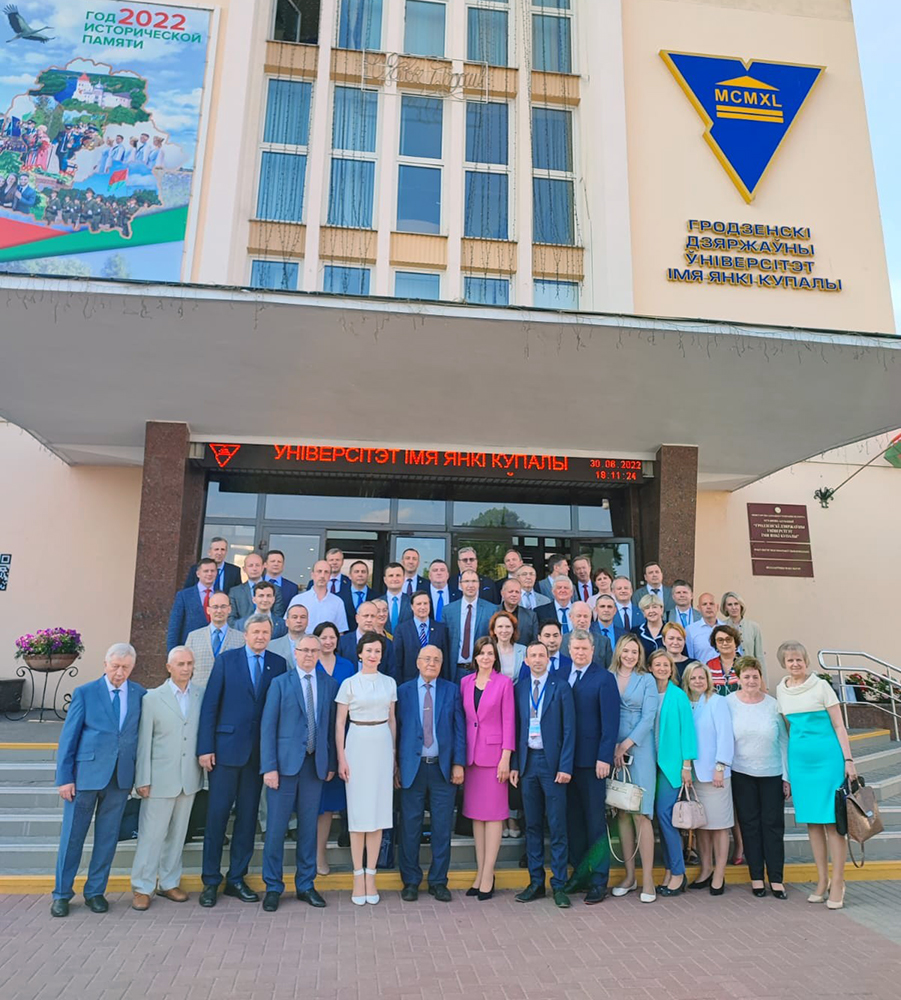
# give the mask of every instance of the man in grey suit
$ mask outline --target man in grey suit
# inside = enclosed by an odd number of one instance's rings
[[[136,659],[135,649],[128,643],[117,643],[110,647],[104,659],[104,677],[75,688],[59,741],[56,774],[59,795],[64,800],[62,825],[51,916],[68,917],[74,881],[81,859],[85,838],[94,818],[94,840],[87,880],[84,887],[85,904],[93,913],[106,913],[109,907],[104,895],[118,842],[119,829],[126,802],[133,786],[141,703],[146,691],[142,686],[128,680]]]
[[[665,615],[665,621],[680,624],[685,630],[696,621],[701,620],[701,615],[693,606],[693,591],[690,583],[682,579],[674,581],[672,588],[673,606]]]
[[[553,585],[555,580],[560,577],[568,577],[570,572],[570,567],[568,559],[565,555],[559,554],[554,554],[549,558],[547,576],[538,585],[539,591],[549,598],[553,599]]]
[[[610,641],[600,630],[597,623],[593,621],[593,614],[589,605],[582,601],[576,601],[571,605],[570,616],[573,631],[568,632],[562,636],[560,651],[563,656],[570,657],[569,645],[575,630],[583,630],[590,633],[593,643],[593,652],[592,661],[605,669],[609,668],[612,658],[612,647]]]
[[[337,681],[316,666],[321,649],[319,637],[304,634],[295,647],[296,658],[285,673],[275,678],[268,691],[261,721],[260,768],[267,791],[268,817],[263,860],[263,876],[266,886],[263,909],[269,913],[277,910],[285,886],[283,878],[284,841],[292,812],[297,814],[295,889],[297,898],[317,908],[325,907],[325,901],[315,888],[318,815],[323,783],[331,779],[337,769],[337,754],[335,737]]]
[[[464,570],[460,575],[460,586],[463,596],[461,600],[451,602],[445,609],[443,622],[447,626],[450,657],[450,667],[456,671],[452,675],[458,683],[465,674],[472,672],[472,659],[475,642],[479,637],[488,635],[488,629],[491,617],[496,610],[496,606],[478,598],[480,587],[480,579],[476,570]]]
[[[210,596],[208,607],[210,621],[209,625],[191,631],[186,638],[185,645],[194,655],[194,668],[193,681],[194,685],[205,685],[217,656],[222,652],[242,646],[244,642],[243,633],[230,627],[227,623],[231,607],[229,599],[225,593],[215,592]]]
[[[246,556],[243,568],[248,580],[232,588],[229,592],[229,598],[231,602],[231,612],[229,618],[229,624],[237,628],[236,622],[255,613],[254,598],[256,585],[264,580],[264,564],[262,556],[255,551]],[[272,616],[281,617],[284,613],[284,606],[281,590],[277,585],[273,585],[275,589],[275,600],[272,607]]]
[[[149,908],[154,892],[174,902],[185,902],[189,895],[179,885],[182,873],[182,853],[194,798],[203,785],[203,773],[195,753],[203,686],[192,680],[195,656],[186,645],[170,649],[166,665],[169,677],[161,686],[148,692],[143,701],[138,740],[135,780],[136,790],[143,800],[139,817],[138,840],[132,871],[133,909],[143,911]],[[225,594],[217,594],[225,603]]]
[[[537,573],[533,566],[524,565],[514,574],[521,584],[522,590],[521,606],[533,611],[543,605],[550,603],[552,599],[539,591],[536,586]]]
[[[283,657],[290,667],[294,662],[295,646],[307,631],[309,618],[308,609],[303,605],[297,604],[290,607],[285,616],[286,633],[272,640],[267,647],[268,651],[273,652]]]
[[[638,604],[646,594],[652,594],[660,598],[664,604],[664,618],[675,607],[671,588],[663,585],[663,570],[656,561],[645,563],[643,574],[645,583],[637,588],[633,596],[634,603]]]

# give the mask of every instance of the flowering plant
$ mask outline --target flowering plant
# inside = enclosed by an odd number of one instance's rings
[[[55,628],[38,630],[33,634],[25,634],[16,640],[15,659],[22,659],[29,657],[42,657],[54,654],[72,654],[79,655],[85,650],[80,633],[74,629]]]
[[[878,677],[857,673],[847,674],[847,682],[858,689],[858,697],[861,701],[878,704],[892,701],[890,683],[886,680]]]

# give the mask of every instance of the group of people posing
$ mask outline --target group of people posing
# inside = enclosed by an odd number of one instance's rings
[[[664,587],[659,565],[645,566],[645,585],[633,596],[630,581],[609,575],[610,595],[574,560],[574,580],[554,561],[551,578],[536,587],[534,570],[511,557],[500,589],[477,573],[475,552],[461,549],[453,586],[445,562],[432,561],[427,579],[418,576],[418,553],[411,549],[385,571],[386,592],[375,600],[356,563],[343,576],[343,552],[316,564],[306,592],[284,578],[282,553],[245,559],[246,583],[225,560],[227,545],[218,538],[173,607],[166,683],[149,692],[129,680],[135,651],[124,643],[109,649],[104,678],[76,689],[59,745],[58,784],[66,804],[52,914],[66,916],[86,832],[96,811],[93,856],[84,892],[88,908],[101,912],[123,806],[133,786],[143,799],[132,880],[134,909],[147,910],[155,893],[180,902],[181,853],[193,800],[206,774],[209,786],[200,905],[217,905],[226,825],[234,813],[224,893],[249,903],[260,899],[245,881],[254,848],[261,793],[265,786],[264,910],[275,911],[284,892],[284,844],[292,814],[296,816],[296,896],[317,908],[326,905],[313,880],[328,870],[324,848],[333,812],[346,810],[354,874],[352,902],[377,904],[376,867],[384,832],[394,827],[404,901],[417,899],[423,879],[418,850],[428,812],[432,859],[425,883],[435,900],[449,902],[448,873],[455,808],[472,821],[477,870],[466,896],[491,900],[498,849],[521,815],[530,883],[515,899],[526,903],[546,896],[545,827],[549,830],[551,895],[558,907],[569,907],[575,893],[594,905],[606,898],[611,864],[605,808],[608,779],[626,782],[638,796],[633,810],[616,815],[624,872],[611,894],[624,897],[635,889],[646,904],[696,887],[723,894],[730,832],[737,819],[755,896],[786,898],[783,876],[784,801],[791,793],[798,823],[807,823],[820,880],[809,901],[842,906],[845,844],[835,831],[834,792],[854,767],[836,696],[828,684],[810,672],[807,653],[799,643],[782,643],[777,658],[788,674],[770,698],[761,657],[750,652],[761,637],[736,594],[724,595],[720,621],[716,600],[703,594],[695,611],[686,581]],[[707,819],[698,835],[701,870],[689,887],[673,807],[685,795],[697,795]],[[653,817],[657,818],[666,874],[655,886]],[[198,607],[205,623],[189,629]],[[238,618],[247,598],[253,610]]]

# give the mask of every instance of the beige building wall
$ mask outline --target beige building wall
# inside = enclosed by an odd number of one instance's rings
[[[635,309],[640,314],[712,319],[812,328],[891,333],[894,329],[879,210],[850,0],[630,0],[622,3]],[[705,125],[659,54],[665,50],[826,67],[759,185],[755,199],[747,204],[703,138]],[[667,280],[667,268],[685,268],[687,224],[690,219],[729,222],[810,227],[815,251],[813,276],[842,280],[844,290],[836,293],[769,288],[674,283]]]
[[[142,473],[141,468],[69,466],[40,445],[33,437],[13,424],[0,421],[0,463],[7,472],[7,486],[0,494],[0,551],[13,555],[8,588],[0,597],[0,680],[14,677],[17,663],[13,660],[16,637],[43,628],[58,626],[80,630],[86,649],[78,665],[80,672],[77,682],[66,678],[61,692],[101,675],[103,655],[113,642],[129,641]]]
[[[901,507],[901,471],[879,458],[839,491],[826,510],[812,496],[819,487],[835,487],[877,454],[882,455],[894,434],[887,434],[798,463],[735,492],[700,492],[698,497],[695,595],[709,589],[720,599],[725,590],[736,590],[746,602],[747,616],[761,624],[770,683],[782,677],[775,655],[780,642],[793,638],[804,643],[813,658],[819,649],[862,650],[901,667],[901,652],[897,611],[891,597],[896,591],[901,550],[898,532],[898,512]],[[747,513],[747,503],[807,504],[815,578],[803,579],[752,576]]]

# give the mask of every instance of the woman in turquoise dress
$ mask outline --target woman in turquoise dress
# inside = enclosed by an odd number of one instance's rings
[[[317,832],[317,874],[326,876],[330,871],[326,855],[328,837],[334,813],[346,811],[346,799],[345,784],[336,774],[331,781],[323,783],[319,812]],[[330,622],[322,622],[313,630],[313,634],[319,637],[321,645],[320,656],[317,667],[330,675],[340,686],[344,680],[356,673],[356,666],[344,657],[337,656],[335,651],[340,636],[336,625]]]
[[[810,672],[809,657],[804,646],[797,642],[784,642],[777,651],[777,659],[788,675],[779,684],[775,695],[788,730],[788,774],[797,823],[806,823],[818,874],[817,889],[807,898],[810,903],[825,902],[830,910],[843,907],[846,841],[835,829],[835,793],[846,778],[855,779],[857,774],[837,697],[829,683]],[[828,855],[832,856],[832,880],[828,878]]]
[[[635,857],[635,840],[637,836],[642,872],[640,902],[652,902],[657,898],[653,876],[654,838],[652,823],[657,775],[655,732],[658,700],[657,683],[647,670],[643,645],[636,635],[630,633],[621,637],[614,651],[610,669],[615,675],[621,698],[620,723],[614,758],[615,769],[627,766],[631,782],[642,787],[643,793],[640,811],[636,813],[618,813],[618,824],[625,870],[622,882],[612,889],[612,896],[623,896],[637,888]]]

